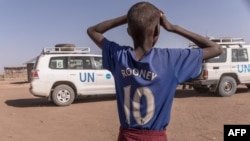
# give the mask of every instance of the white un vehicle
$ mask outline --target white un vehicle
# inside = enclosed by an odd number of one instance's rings
[[[31,72],[31,81],[30,92],[35,96],[42,97],[46,97],[54,102],[57,106],[65,106],[69,105],[74,101],[77,96],[84,95],[109,94],[115,94],[115,89],[114,80],[112,75],[109,71],[102,68],[102,59],[101,55],[90,54],[90,49],[88,48],[63,47],[69,44],[58,44],[59,47],[51,48],[44,48],[41,54],[37,58],[34,68]]]
[[[238,84],[242,84],[246,85],[249,90],[250,88],[250,45],[246,45],[244,39],[240,38],[215,38],[211,40],[219,44],[223,47],[223,52],[220,56],[209,59],[204,61],[201,74],[198,78],[185,83],[193,86],[194,90],[200,93],[206,92],[211,91],[209,92],[214,92],[218,94],[223,97],[227,97],[232,96],[236,92]]]

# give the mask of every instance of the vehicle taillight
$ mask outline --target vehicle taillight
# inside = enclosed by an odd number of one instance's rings
[[[208,79],[208,70],[204,69],[203,72],[203,79],[206,79],[204,80]]]
[[[39,78],[38,71],[39,70],[32,70],[31,73],[31,79],[38,79]]]

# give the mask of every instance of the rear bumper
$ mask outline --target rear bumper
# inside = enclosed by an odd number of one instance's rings
[[[191,80],[193,81],[188,81],[183,83],[183,84],[196,85],[201,85],[199,86],[206,85],[217,85],[219,81],[220,80]]]
[[[208,89],[212,92],[216,92],[219,81],[220,80],[195,80],[191,81],[185,82],[183,84],[193,85],[191,86],[195,87],[210,88]]]
[[[50,89],[47,89],[51,87],[50,86],[44,83],[40,83],[36,81],[32,81],[30,85],[30,86],[29,90],[32,95],[39,97],[49,97],[50,93]]]

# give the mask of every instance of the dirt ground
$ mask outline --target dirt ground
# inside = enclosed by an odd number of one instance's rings
[[[75,101],[72,105],[65,107],[58,107],[45,99],[32,96],[28,89],[30,84],[23,82],[10,82],[0,81],[0,141],[46,141],[50,140],[57,141],[116,141],[119,125],[116,106],[115,96],[113,95],[83,97]],[[245,86],[240,86],[234,96],[225,98],[219,97],[210,93],[202,94],[198,94],[191,90],[177,90],[172,110],[171,120],[167,130],[167,133],[169,141],[223,141],[223,124],[250,124],[250,95]]]

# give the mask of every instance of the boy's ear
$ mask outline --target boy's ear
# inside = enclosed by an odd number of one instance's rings
[[[160,27],[158,23],[155,27],[154,34],[154,36],[158,36],[160,31]]]
[[[153,39],[153,45],[157,42],[160,32],[160,27],[161,26],[157,25],[155,27]]]
[[[131,32],[128,26],[127,30],[127,34],[128,32],[129,36],[131,36]]]

